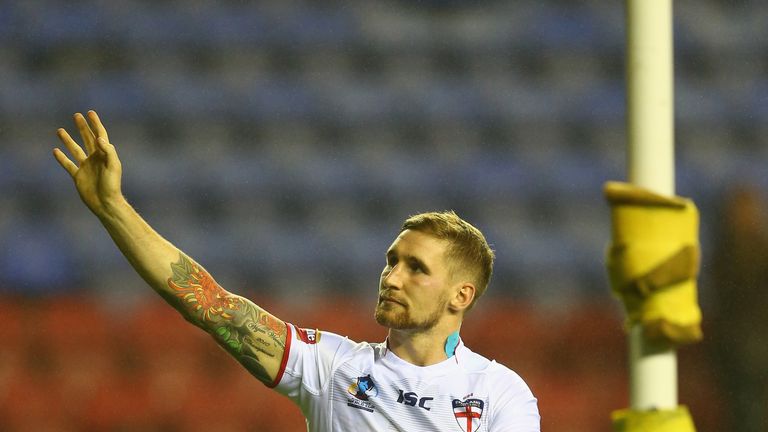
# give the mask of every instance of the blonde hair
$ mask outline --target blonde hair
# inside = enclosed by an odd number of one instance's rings
[[[409,229],[431,235],[442,240],[447,240],[449,244],[446,255],[451,263],[451,271],[455,274],[457,270],[469,276],[475,285],[476,291],[474,299],[467,310],[471,309],[479,298],[483,295],[491,279],[495,255],[481,231],[458,216],[455,212],[451,211],[423,213],[411,216],[405,220],[401,228],[401,232]]]

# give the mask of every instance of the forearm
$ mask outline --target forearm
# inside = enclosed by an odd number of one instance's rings
[[[230,295],[217,285],[204,269],[154,230],[125,199],[121,198],[104,207],[103,211],[95,213],[119,249],[135,270],[150,286],[189,321],[207,331],[211,331],[205,319],[208,315],[199,309],[200,303],[204,300],[190,295],[203,296],[209,300]]]
[[[212,335],[222,347],[230,353],[256,377],[266,383],[271,383],[277,373],[287,337],[285,324],[247,299],[224,290],[202,267],[157,233],[124,199],[101,214],[99,218],[118,247],[141,277],[157,292],[189,321]]]
[[[133,208],[126,200],[121,199],[106,208],[97,216],[119,249],[139,275],[157,292],[166,298],[172,293],[168,281],[172,274],[171,264],[179,261],[180,250],[157,233]]]

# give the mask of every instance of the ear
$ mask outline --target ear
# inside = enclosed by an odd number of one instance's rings
[[[454,312],[464,312],[472,303],[476,294],[476,288],[473,283],[465,281],[458,284],[456,286],[452,296],[449,302],[449,309]]]

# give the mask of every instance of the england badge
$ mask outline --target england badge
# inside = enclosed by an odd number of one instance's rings
[[[464,432],[479,432],[481,425],[481,419],[485,402],[479,399],[466,399],[462,401],[458,399],[454,399],[452,402],[454,415],[459,425]]]

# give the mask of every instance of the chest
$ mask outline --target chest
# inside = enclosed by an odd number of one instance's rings
[[[384,368],[355,366],[347,364],[335,369],[329,388],[329,400],[332,416],[333,430],[359,430],[406,431],[453,431],[476,432],[487,431],[493,401],[490,397],[488,382],[482,374],[451,373],[442,375],[422,376],[418,374],[406,374]]]

